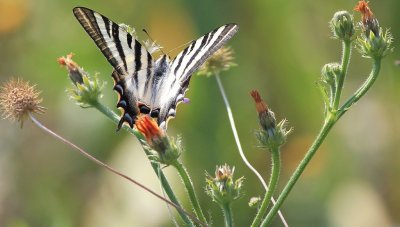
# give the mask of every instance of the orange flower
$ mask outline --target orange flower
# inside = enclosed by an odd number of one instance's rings
[[[151,150],[157,152],[155,153],[153,152],[154,155],[151,155],[151,160],[167,165],[175,165],[177,160],[180,156],[183,149],[181,145],[181,141],[179,137],[176,139],[171,138],[166,135],[164,131],[161,130],[156,121],[147,115],[140,115],[135,123],[136,128],[146,139],[148,146]]]
[[[69,54],[65,57],[63,56],[57,59],[57,61],[60,65],[61,66],[65,66],[69,69],[77,70],[79,68],[78,64],[73,61],[72,58],[74,55],[75,54],[71,53]]]
[[[268,107],[265,102],[263,102],[259,93],[257,90],[252,90],[254,91],[250,91],[252,92],[250,93],[256,103],[256,108],[258,113],[262,113],[263,112],[268,111]]]
[[[151,118],[147,115],[143,115],[139,117],[138,118],[135,124],[138,131],[142,134],[143,134],[150,146],[153,146],[159,143],[162,139],[163,136],[164,138],[164,134],[162,131],[159,127],[155,120]]]
[[[77,63],[72,60],[72,58],[74,55],[75,54],[71,53],[64,57],[63,56],[57,59],[57,63],[58,62],[60,66],[63,66],[68,70],[70,78],[75,84],[83,84],[83,80],[82,76],[85,74],[84,72]]]
[[[360,12],[362,15],[362,21],[364,25],[365,23],[366,25],[367,21],[373,20],[374,16],[368,5],[368,2],[366,2],[363,0],[361,1],[359,1],[357,6],[353,9],[356,11]]]
[[[262,99],[258,91],[254,90],[250,93],[253,98],[256,104],[256,107],[259,117],[260,124],[265,131],[275,131],[276,121],[275,117],[273,112],[269,110],[267,105]]]

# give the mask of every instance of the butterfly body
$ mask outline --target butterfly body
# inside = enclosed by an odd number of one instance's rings
[[[82,7],[77,7],[72,10],[76,17],[85,30],[94,41],[114,69],[112,75],[114,82],[114,89],[119,95],[117,107],[122,109],[122,113],[118,128],[119,130],[124,122],[133,127],[138,115],[143,114],[147,114],[156,119],[160,127],[165,130],[167,126],[168,119],[176,116],[176,108],[179,103],[183,101],[185,93],[188,88],[191,76],[213,53],[221,47],[237,32],[238,28],[237,24],[229,24],[222,26],[191,42],[188,47],[178,54],[173,60],[167,55],[161,55],[158,59],[154,60],[150,53],[123,27],[113,22],[106,17],[92,10]]]

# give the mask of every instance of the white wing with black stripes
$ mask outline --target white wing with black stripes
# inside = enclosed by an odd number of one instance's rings
[[[74,14],[85,30],[93,40],[106,58],[114,68],[112,75],[115,83],[114,90],[118,91],[119,97],[117,107],[122,108],[122,113],[118,128],[126,121],[132,128],[139,114],[147,114],[156,119],[161,128],[166,130],[168,118],[175,116],[177,104],[183,100],[185,93],[188,88],[191,76],[214,52],[220,48],[237,32],[238,28],[237,24],[227,24],[216,29],[194,41],[171,61],[168,55],[163,55],[155,61],[147,50],[123,28],[106,17],[92,10],[82,7],[77,7],[73,9]]]
[[[153,73],[153,62],[152,57],[142,45],[135,39],[126,30],[110,20],[106,17],[92,10],[82,7],[76,7],[72,11],[85,30],[94,41],[106,58],[114,68],[112,75],[115,82],[114,90],[118,91],[119,97],[117,107],[122,108],[122,116],[118,128],[122,127],[122,123],[127,122],[132,128],[137,116],[140,112],[140,103],[148,103],[150,98],[151,91],[145,87],[146,83]]]
[[[186,91],[188,87],[191,76],[206,60],[226,43],[238,30],[238,26],[235,24],[226,24],[206,34],[200,38],[191,42],[191,44],[180,53],[179,53],[175,59],[171,62],[167,78],[159,92],[160,96],[160,111],[158,121],[160,127],[165,128],[169,117],[175,117],[177,104],[183,100]]]

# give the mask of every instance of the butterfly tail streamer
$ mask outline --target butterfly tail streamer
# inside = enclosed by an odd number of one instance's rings
[[[219,75],[215,75],[217,82],[227,110],[229,120],[232,130],[237,147],[240,155],[244,162],[253,173],[257,176],[259,180],[262,184],[266,191],[268,191],[268,187],[265,181],[258,171],[251,165],[244,154],[239,138],[235,124],[231,108],[227,97],[222,83]],[[286,221],[281,211],[279,209],[278,214],[281,220],[285,227],[289,226]],[[276,204],[276,203],[275,199],[271,196],[271,200],[274,205]]]

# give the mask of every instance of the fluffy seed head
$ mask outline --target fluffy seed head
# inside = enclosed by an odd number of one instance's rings
[[[27,82],[21,79],[12,79],[3,84],[0,88],[0,109],[2,113],[2,117],[5,119],[9,119],[12,121],[17,121],[22,123],[24,117],[29,113],[44,113],[45,108],[39,105],[43,100],[39,97],[40,91],[35,90],[35,85],[31,85]]]
[[[234,55],[234,52],[232,48],[228,47],[222,47],[213,54],[201,67],[198,72],[199,75],[207,75],[205,76],[218,75],[221,71],[225,71],[229,69],[233,66],[236,66],[236,63],[233,62],[234,58],[233,53]]]

